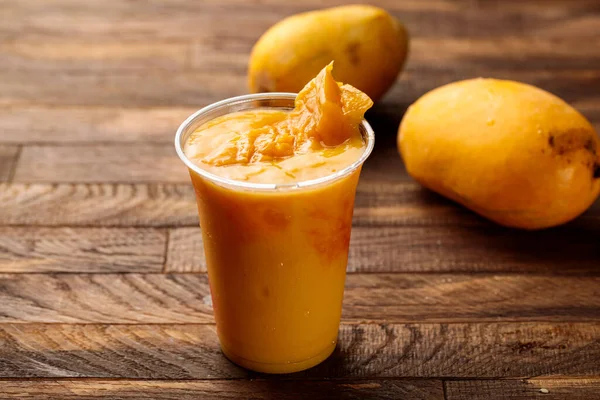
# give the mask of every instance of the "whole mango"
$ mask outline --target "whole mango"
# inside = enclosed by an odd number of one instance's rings
[[[404,64],[408,50],[408,34],[402,24],[383,9],[365,5],[349,5],[298,14],[287,18],[272,26],[256,43],[250,56],[248,76],[250,92],[298,92],[326,65],[334,60],[336,80],[349,84],[364,92],[374,101],[380,99],[395,81]]]
[[[590,123],[577,111],[561,99],[534,86],[512,81],[479,78],[448,84],[425,94],[409,108],[401,123],[398,134],[398,146],[409,174],[423,185],[502,225],[528,229],[540,229],[565,223],[584,212],[597,198],[600,192],[600,139]]]

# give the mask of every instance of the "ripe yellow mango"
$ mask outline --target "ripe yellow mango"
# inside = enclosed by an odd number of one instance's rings
[[[401,123],[398,134],[398,147],[410,175],[423,185],[502,225],[528,229],[538,229],[562,224],[581,214],[597,199],[600,192],[600,139],[590,123],[576,110],[559,98],[534,86],[512,81],[479,78],[448,84],[425,94],[409,108]]]
[[[334,60],[336,80],[349,84],[364,92],[374,101],[379,100],[393,84],[405,61],[408,49],[408,35],[402,24],[384,10],[376,7],[364,5],[349,5],[298,14],[287,18],[272,26],[256,43],[250,57],[248,74],[249,88],[251,92],[299,92],[326,65]]]

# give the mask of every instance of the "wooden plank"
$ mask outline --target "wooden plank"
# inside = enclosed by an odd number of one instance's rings
[[[74,380],[18,382],[3,382],[0,393],[3,398],[10,398],[45,399],[60,397],[62,399],[103,399],[107,398],[148,399],[211,399],[274,399],[287,400],[309,398],[314,400],[335,398],[346,399],[374,399],[444,400],[441,381],[431,380],[399,380],[323,381],[287,381],[274,378],[248,381],[244,380],[166,381],[112,381],[90,380],[82,381]]]
[[[169,41],[83,39],[79,37],[46,38],[36,38],[19,37],[6,41],[0,41],[0,71],[19,70],[34,73],[44,72],[95,73],[159,70],[177,72],[193,69],[197,71],[236,71],[242,74],[246,73],[248,60],[253,41],[229,40],[225,38],[213,38]]]
[[[0,182],[4,182],[9,180],[12,178],[19,154],[21,150],[19,146],[11,145],[0,145]]]
[[[0,41],[0,71],[26,71],[30,73],[48,72],[95,73],[160,70],[180,73],[188,69],[217,72],[225,70],[245,74],[253,42],[247,38],[233,39],[228,38],[179,41],[115,40],[86,40],[65,37],[58,39],[54,38],[36,39],[18,38],[8,41]],[[433,38],[419,36],[412,38],[408,68],[443,68],[466,69],[477,67],[490,71],[501,69],[593,69],[600,61],[600,46],[590,43],[586,46],[581,46],[581,39],[564,40],[522,36],[507,36],[494,39],[454,37]]]
[[[206,273],[206,260],[204,254],[203,243],[201,231],[198,227],[193,227],[189,228],[169,229],[169,239],[165,267],[165,272],[187,272]]]
[[[138,71],[82,73],[71,73],[57,74],[51,71],[34,73],[19,70],[2,72],[4,78],[0,84],[0,106],[30,106],[37,105],[60,106],[109,106],[132,107],[169,107],[173,105],[198,108],[212,102],[247,93],[246,73],[236,68],[230,70],[222,68],[214,71],[182,71],[177,73],[158,69],[149,69],[142,73]],[[516,70],[512,68],[496,69],[488,71],[476,65],[460,68],[414,65],[409,64],[386,98],[404,105],[409,105],[426,92],[444,84],[459,80],[482,76],[515,80],[533,84],[554,93],[568,101],[579,99],[592,99],[598,104],[600,97],[596,89],[600,78],[600,72],[596,69],[538,69]]]
[[[142,141],[146,143],[157,143],[172,144],[175,131],[182,122],[198,108],[192,107],[124,108],[113,107],[0,107],[0,130],[2,130],[1,142],[12,144],[17,143],[72,143],[127,142]],[[373,168],[369,173],[380,173],[387,168],[403,168],[395,148],[396,131],[404,111],[402,105],[394,104],[394,100],[390,97],[389,102],[377,105],[367,116],[371,124],[376,128],[377,136],[376,150],[366,163],[381,165],[380,169]],[[575,100],[572,105],[581,112],[596,125],[596,129],[600,132],[600,104],[592,99]]]
[[[59,39],[53,38],[30,40],[21,38],[0,42],[0,70],[17,70],[35,72],[43,71],[66,72],[130,71],[154,69],[178,71],[185,69],[188,65],[192,47],[190,43],[183,42],[135,41],[115,41],[82,40],[77,37]]]
[[[83,143],[58,145],[52,144],[35,145],[31,144],[23,147],[18,161],[14,178],[15,182],[43,183],[47,182],[58,183],[100,183],[109,182],[124,183],[154,182],[169,183],[180,183],[189,181],[187,169],[175,153],[172,142],[168,143],[126,143],[103,144]],[[379,183],[386,184],[404,183],[413,181],[406,171],[395,145],[395,134],[382,137],[382,142],[374,151],[365,164],[361,176],[361,182],[371,184]],[[375,114],[374,125],[386,124],[381,114]],[[170,132],[171,139],[175,136]]]
[[[600,356],[600,326],[596,323],[555,324],[542,323],[479,324],[341,325],[338,348],[329,359],[319,366],[303,373],[293,374],[292,378],[315,378],[338,379],[362,378],[502,378],[564,374],[583,376],[593,376],[598,374],[600,366],[597,361]],[[0,338],[4,344],[0,349],[3,362],[0,366],[0,375],[4,378],[54,378],[59,377],[153,379],[229,379],[255,376],[227,361],[220,352],[214,325],[80,325],[0,324]]]
[[[489,226],[480,227],[448,226],[428,227],[414,226],[368,227],[356,226],[352,231],[348,264],[348,273],[377,272],[469,272],[524,273],[575,274],[598,275],[600,259],[599,231],[572,228],[568,226],[539,232],[527,232]],[[171,229],[169,233],[169,245],[167,254],[166,271],[175,272],[206,272],[206,262],[203,251],[201,230],[196,227]]]
[[[53,144],[62,143],[69,144],[78,143],[135,142],[172,144],[175,130],[187,117],[198,109],[194,107],[161,107],[139,108],[99,107],[48,107],[26,106],[22,107],[0,107],[0,128],[2,132],[0,143],[13,144]],[[374,154],[367,160],[367,165],[376,164],[381,168],[372,168],[369,173],[382,173],[387,167],[396,170],[403,167],[395,147],[396,134],[404,109],[402,105],[396,104],[391,97],[388,102],[378,104],[366,114],[369,121],[374,127],[377,133],[377,141]],[[574,100],[572,105],[586,116],[600,133],[600,104],[592,99]],[[388,174],[385,179],[396,177]]]
[[[32,0],[22,0],[18,2],[4,2],[3,6],[5,18],[0,25],[0,39],[24,35],[35,38],[44,37],[70,37],[155,40],[216,37],[257,38],[271,25],[287,15],[324,7],[321,1],[290,2],[278,0],[270,0],[257,5],[238,0],[219,1],[215,0],[198,2],[178,1],[166,5],[158,0],[146,2],[143,7],[121,0],[111,2],[111,7],[104,7],[100,4],[84,6],[75,0],[66,0],[43,3]],[[376,0],[371,3],[388,9],[406,23],[413,36],[447,37],[452,36],[475,37],[495,37],[507,35],[558,38],[594,38],[599,25],[595,0],[573,0],[566,2],[540,0],[512,2],[500,6],[494,2],[469,3],[446,0],[423,1],[413,0],[400,2],[392,0]],[[344,0],[332,0],[327,2],[327,6],[347,4]]]
[[[179,185],[147,184],[130,185],[126,184],[81,184],[77,185],[65,184],[60,185],[42,184],[0,184],[0,225],[46,225],[59,226],[63,225],[80,226],[168,226],[179,225],[198,226],[198,220],[192,184]]]
[[[496,321],[500,320],[513,321],[560,321],[595,320],[600,318],[599,278],[589,277],[534,276],[526,275],[496,275],[412,274],[408,275],[370,274],[352,274],[347,276],[343,315],[344,321],[362,322],[373,321],[407,322],[424,321],[438,322],[455,321]]]
[[[205,275],[118,274],[5,274],[0,276],[0,322],[10,322],[121,323],[209,323],[213,322],[208,283]]]
[[[542,38],[562,40],[566,38],[573,39],[594,38],[593,34],[588,29],[597,30],[600,25],[600,19],[593,0],[571,1],[565,2],[559,1],[549,2],[541,0],[528,0],[497,3],[493,2],[480,2],[475,6],[467,2],[432,2],[431,6],[418,10],[419,1],[415,1],[417,10],[411,12],[402,8],[398,9],[391,4],[393,14],[403,21],[413,36],[436,37],[463,37],[467,38],[480,37],[495,39],[508,36]]]
[[[396,323],[413,322],[506,321],[600,321],[600,277],[590,277],[468,274],[351,274],[347,276],[342,319],[345,323],[368,322],[392,322]],[[85,323],[211,323],[213,319],[208,282],[206,274],[0,274],[0,322]]]
[[[157,227],[198,226],[195,198],[191,184],[0,184],[0,225],[57,226],[122,226]],[[361,181],[358,186],[354,214],[354,225],[359,226],[438,226],[442,225],[463,226],[496,226],[465,209],[413,183],[372,183]],[[577,229],[597,229],[600,218],[600,201],[596,201],[587,212],[569,225]]]
[[[160,272],[163,268],[166,232],[154,229],[77,228],[26,228],[0,227],[0,273],[49,272],[66,272],[70,273],[81,272]]]
[[[578,400],[596,400],[600,391],[600,378],[584,379],[566,378],[568,379],[537,379],[515,380],[503,380],[451,381],[445,382],[447,400],[477,400],[500,399],[508,398],[517,400],[521,399]]]
[[[223,70],[234,72],[243,75],[247,74],[249,60],[251,51],[255,41],[249,36],[239,37],[215,36],[213,37],[195,41],[192,48],[192,52],[190,60],[190,69],[202,71],[212,71],[216,72]]]
[[[5,17],[0,30],[0,39],[12,39],[18,33],[23,37],[36,39],[50,37],[74,37],[98,39],[108,38],[122,40],[143,40],[151,42],[157,40],[192,39],[230,36],[234,32],[238,32],[237,37],[258,37],[266,28],[275,23],[282,17],[282,13],[267,9],[262,9],[245,4],[236,4],[178,1],[167,5],[157,0],[146,3],[143,8],[121,0],[113,1],[110,8],[99,4],[83,7],[75,1],[59,1],[43,5],[34,1],[25,1],[21,4],[4,4]],[[80,20],[79,25],[72,22],[73,19]],[[16,20],[28,16],[28,20]]]
[[[36,73],[21,70],[3,72],[3,79],[0,83],[0,106],[27,106],[36,105],[59,106],[98,106],[96,105],[123,107],[168,107],[173,105],[200,108],[211,103],[226,98],[247,93],[245,75],[223,71],[219,73],[209,72],[183,71],[176,73],[166,70],[154,69],[142,72],[134,71],[116,73],[109,71],[105,73],[64,73],[58,74],[52,71]]]
[[[21,152],[14,177],[14,182],[45,183],[85,183],[126,182],[134,183],[145,182],[178,183],[189,182],[188,170],[176,155],[172,141],[176,128],[175,126],[169,143],[158,143],[96,144],[26,145]],[[369,183],[376,182],[391,183],[412,181],[406,171],[396,148],[387,146],[379,146],[365,165],[362,174],[362,180]]]
[[[595,126],[596,132],[600,134],[600,107],[597,107],[596,102],[593,100],[587,101],[584,99],[580,101],[576,100],[570,103],[574,107],[580,112]]]
[[[407,69],[385,97],[403,105],[409,105],[422,95],[429,91],[445,84],[465,79],[480,77],[513,80],[535,85],[560,97],[569,102],[586,100],[592,102],[597,106],[600,99],[595,89],[600,82],[600,71],[596,70],[561,69],[518,70],[514,68],[487,70],[476,65],[471,68],[466,67],[460,70],[437,68],[426,69],[421,67],[414,70],[407,64]]]
[[[442,38],[414,37],[410,43],[411,48],[408,63],[409,67],[415,68],[421,66],[428,68],[455,68],[462,69],[477,68],[489,74],[496,70],[509,69],[521,70],[530,69],[591,69],[600,63],[600,43],[590,43],[592,49],[582,45],[580,38],[574,40],[542,39],[535,37],[522,37],[506,36],[493,39],[450,37]],[[600,27],[600,17],[598,17],[598,27]]]
[[[423,188],[419,184],[409,182],[401,183],[370,182],[364,180],[359,183],[356,196],[354,214],[354,225],[361,226],[399,225],[403,226],[410,225],[429,226],[433,225],[472,226],[497,226],[459,205],[433,192]],[[583,214],[570,224],[582,229],[594,229],[600,216],[600,200],[598,200]]]
[[[443,227],[355,227],[352,232],[348,268],[350,272],[449,272],[546,273],[555,275],[566,274],[599,274],[600,258],[600,231],[572,228],[568,226],[536,232],[531,232],[508,229],[488,225],[481,227],[467,227],[461,226]]]
[[[177,156],[173,145],[137,143],[126,145],[121,144],[109,145],[67,145],[63,146],[41,145],[35,145],[25,146],[21,153],[14,177],[14,182],[90,182],[130,182],[134,183],[143,182],[190,182],[188,170]]]
[[[175,133],[179,125],[197,109],[188,107],[142,108],[94,107],[5,107],[0,109],[0,130],[2,131],[1,142],[18,143],[61,143],[128,142],[159,143],[172,144]]]

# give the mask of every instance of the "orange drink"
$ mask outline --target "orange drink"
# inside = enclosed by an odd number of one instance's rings
[[[335,348],[341,313],[355,193],[362,165],[373,148],[374,134],[362,115],[373,103],[357,89],[334,82],[329,65],[299,94],[271,93],[243,96],[216,103],[197,112],[182,124],[177,133],[176,146],[179,155],[188,167],[196,195],[218,335],[223,353],[235,363],[252,370],[270,373],[287,373],[307,369],[326,359]]]

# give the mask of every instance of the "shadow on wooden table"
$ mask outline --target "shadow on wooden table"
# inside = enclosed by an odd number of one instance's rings
[[[535,231],[507,228],[495,224],[446,198],[417,185],[407,173],[396,147],[397,131],[402,118],[409,104],[383,103],[375,105],[366,115],[376,133],[376,144],[373,153],[366,163],[361,176],[361,184],[366,185],[364,189],[359,185],[358,207],[369,208],[372,203],[381,208],[389,207],[406,212],[406,216],[390,224],[396,226],[395,230],[411,231],[414,235],[398,234],[394,258],[388,255],[388,262],[398,262],[415,261],[415,250],[421,249],[431,260],[436,259],[455,266],[441,269],[450,272],[515,272],[553,274],[567,274],[584,273],[600,274],[600,200],[593,204],[587,212],[569,223],[557,227]],[[391,187],[401,183],[415,183],[414,189],[395,192]],[[400,250],[413,253],[409,260],[404,260]],[[392,249],[394,238],[386,239]],[[410,272],[420,268],[409,268]],[[386,185],[377,186],[380,181]],[[416,216],[418,212],[422,212],[422,216]]]
[[[331,356],[321,364],[308,370],[296,373],[283,375],[271,375],[251,373],[250,377],[260,380],[269,395],[280,399],[295,398],[301,394],[301,398],[314,400],[321,399],[379,399],[390,398],[401,399],[442,398],[442,391],[441,380],[426,380],[410,378],[404,379],[367,379],[356,380],[356,376],[365,365],[371,363],[371,358],[365,359],[363,363],[357,365],[351,358],[352,344],[345,351],[338,345]],[[372,358],[377,357],[376,353]]]
[[[570,222],[556,227],[532,231],[501,226],[484,218],[462,206],[423,187],[417,195],[420,203],[432,207],[448,207],[447,214],[452,221],[448,226],[442,224],[412,229],[416,231],[426,229],[429,240],[425,245],[429,254],[433,258],[437,257],[455,265],[456,269],[448,268],[449,272],[471,272],[560,274],[581,274],[600,275],[600,200],[596,201],[587,212]],[[414,252],[421,245],[416,238],[409,250]],[[461,264],[469,267],[462,269]]]

